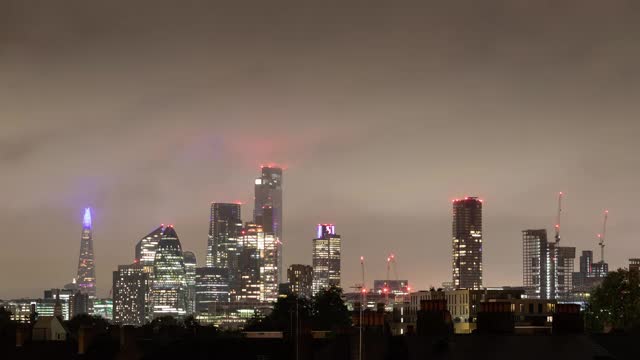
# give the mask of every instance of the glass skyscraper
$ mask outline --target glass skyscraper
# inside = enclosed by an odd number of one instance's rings
[[[90,208],[86,208],[84,211],[83,222],[79,260],[77,274],[77,285],[80,291],[92,298],[95,298],[96,292],[95,262],[94,255],[92,233],[92,221]]]
[[[147,273],[153,273],[153,266],[155,259],[156,250],[165,228],[164,224],[163,224],[144,237],[136,244],[135,251],[135,261],[142,265]]]
[[[196,261],[196,257],[194,253],[190,251],[183,251],[183,259],[185,267],[185,275],[187,287],[187,314],[191,314],[195,312],[196,271],[197,262]]]
[[[249,301],[272,302],[277,300],[278,292],[278,274],[277,270],[278,258],[278,242],[273,233],[264,232],[262,226],[248,222],[241,232],[237,242],[238,271],[236,288],[232,290],[232,299],[235,301]]]
[[[318,224],[317,229],[317,238],[313,239],[313,253],[312,257],[313,275],[313,282],[312,286],[314,295],[321,290],[333,286],[340,287],[341,273],[341,236],[335,233],[335,226],[332,224]]]
[[[283,194],[282,190],[283,180],[283,173],[282,168],[271,166],[262,166],[260,177],[255,179],[254,223],[261,225],[266,233],[273,233],[277,241],[277,249],[278,255],[277,269],[278,279],[282,279],[283,257],[283,251],[282,247],[283,239]]]
[[[453,201],[452,247],[452,276],[453,286],[457,289],[478,289],[482,288],[482,245],[483,241],[482,224],[482,201],[476,197],[467,197],[463,199],[457,199]]]
[[[153,308],[153,317],[163,316],[168,315],[180,318],[186,314],[188,293],[184,260],[181,245],[177,234],[172,225],[164,228],[162,235],[156,250],[153,268],[153,276],[151,289],[151,300]]]
[[[572,295],[574,274],[573,274],[575,254],[575,247],[561,247],[555,242],[549,242],[547,238],[547,232],[545,229],[523,230],[523,284],[525,288],[525,295],[529,298],[568,300]]]
[[[211,203],[209,231],[206,262],[206,267],[232,268],[235,266],[233,256],[237,242],[237,237],[243,226],[241,218],[241,205],[232,203]]]

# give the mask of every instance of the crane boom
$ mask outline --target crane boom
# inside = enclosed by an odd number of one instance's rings
[[[559,192],[558,197],[558,205],[556,222],[555,229],[555,242],[558,243],[560,242],[560,226],[561,222],[562,204],[563,192]]]
[[[604,215],[603,226],[602,233],[598,235],[599,239],[599,245],[601,249],[601,262],[604,263],[604,251],[605,243],[606,231],[608,216],[608,210],[605,210]]]

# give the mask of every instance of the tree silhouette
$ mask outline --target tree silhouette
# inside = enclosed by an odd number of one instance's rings
[[[590,329],[594,331],[601,331],[606,327],[611,327],[615,330],[622,331],[627,331],[633,329],[640,329],[640,279],[637,272],[630,272],[624,269],[620,269],[614,272],[610,272],[600,285],[592,292],[587,309],[587,324]]]

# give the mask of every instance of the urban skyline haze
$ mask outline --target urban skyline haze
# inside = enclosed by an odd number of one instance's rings
[[[562,245],[598,252],[597,233],[601,231],[603,209],[610,209],[605,256],[611,270],[628,265],[629,257],[638,257],[637,222],[640,115],[640,28],[638,3],[623,1],[561,1],[553,4],[494,0],[484,2],[434,2],[307,4],[254,2],[252,7],[210,3],[178,8],[161,2],[138,2],[121,6],[70,1],[72,5],[13,3],[0,13],[0,187],[3,191],[0,220],[4,235],[0,255],[0,299],[42,296],[42,290],[64,286],[76,275],[84,207],[91,207],[98,296],[107,296],[116,266],[133,263],[135,243],[162,223],[175,225],[183,249],[195,252],[199,267],[205,264],[211,202],[243,202],[244,221],[252,221],[254,182],[263,163],[283,166],[284,271],[290,264],[310,264],[317,223],[333,223],[342,238],[342,284],[345,289],[360,281],[360,255],[366,258],[367,286],[385,277],[387,254],[396,254],[398,275],[417,290],[451,281],[451,200],[468,196],[483,198],[483,286],[522,285],[522,230],[544,228],[553,233],[558,191],[563,191]]]

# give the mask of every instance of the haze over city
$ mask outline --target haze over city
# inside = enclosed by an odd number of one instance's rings
[[[342,239],[342,284],[345,289],[360,280],[359,257],[366,257],[368,283],[385,276],[387,254],[396,253],[399,276],[421,290],[451,280],[451,200],[469,195],[483,198],[483,285],[522,285],[522,229],[554,227],[557,191],[564,191],[563,245],[596,250],[603,209],[609,209],[607,261],[612,269],[625,266],[630,255],[637,255],[638,158],[640,59],[638,5],[633,2],[569,1],[549,3],[492,1],[443,4],[416,2],[392,7],[388,4],[287,4],[286,10],[261,2],[240,6],[215,4],[178,8],[161,3],[138,2],[120,8],[109,4],[10,4],[0,14],[0,155],[2,199],[0,222],[4,237],[0,260],[0,298],[40,296],[43,289],[62,286],[76,275],[83,210],[92,207],[98,295],[107,296],[116,265],[132,263],[135,243],[161,223],[174,224],[184,249],[196,252],[199,266],[204,266],[210,202],[243,202],[243,220],[250,220],[253,209],[253,183],[263,163],[284,166],[284,264],[309,263],[316,223],[334,223]]]

